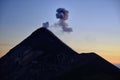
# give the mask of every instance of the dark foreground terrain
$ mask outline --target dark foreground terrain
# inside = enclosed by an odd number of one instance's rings
[[[101,57],[95,53],[89,53],[85,54],[85,53],[78,54],[78,53],[74,51],[60,40],[51,32],[45,28],[40,28],[34,32],[27,38],[15,47],[12,49],[4,56],[0,59],[0,80],[120,80],[120,69],[119,69]]]

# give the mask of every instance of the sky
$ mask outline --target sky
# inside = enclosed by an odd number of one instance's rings
[[[18,44],[27,37],[34,31],[42,26],[42,23],[48,21],[51,25],[58,21],[55,16],[57,7],[58,8],[64,8],[68,10],[69,12],[69,18],[67,21],[68,25],[73,28],[73,32],[72,33],[64,34],[60,35],[60,39],[66,43],[66,44],[79,53],[86,52],[84,53],[90,52],[94,52],[101,56],[110,62],[114,64],[120,64],[120,1],[118,0],[0,0],[0,57],[1,57],[7,53],[7,52]],[[57,35],[59,34],[54,34]]]

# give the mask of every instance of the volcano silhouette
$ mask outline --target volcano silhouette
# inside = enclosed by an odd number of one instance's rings
[[[120,69],[116,67],[112,64],[107,61],[95,53],[83,53],[79,54],[73,50],[65,44],[52,33],[52,32],[45,28],[39,28],[28,37],[19,44],[12,49],[4,56],[0,59],[0,80],[120,80]]]

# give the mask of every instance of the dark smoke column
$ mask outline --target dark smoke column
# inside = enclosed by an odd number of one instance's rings
[[[58,12],[56,14],[56,18],[60,20],[59,21],[53,25],[51,26],[49,26],[49,23],[48,22],[44,23],[43,22],[43,27],[49,28],[47,27],[49,27],[61,28],[63,32],[72,32],[73,31],[72,28],[68,27],[68,24],[65,22],[68,18],[69,11],[64,8],[59,8],[55,11]]]
[[[65,22],[68,18],[68,15],[69,11],[63,8],[59,8],[55,11],[58,12],[56,14],[56,18],[60,19],[58,24],[62,27],[63,31],[68,32],[72,32],[72,28],[69,28],[67,23]]]

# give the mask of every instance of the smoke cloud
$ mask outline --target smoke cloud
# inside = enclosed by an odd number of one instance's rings
[[[52,24],[54,25],[49,26],[49,22],[47,22],[43,23],[43,27],[51,29],[52,28],[57,29],[57,28],[62,31],[65,32],[69,32],[67,33],[72,32],[73,32],[72,28],[67,26],[69,25],[65,22],[60,22],[59,20],[59,22]]]
[[[72,32],[73,31],[72,28],[68,27],[68,25],[65,21],[68,19],[68,15],[69,11],[64,8],[58,8],[56,11],[56,18],[60,20],[56,23],[55,23],[51,26],[49,26],[49,22],[43,23],[43,27],[48,28],[54,27],[54,29],[60,29],[64,32]]]

